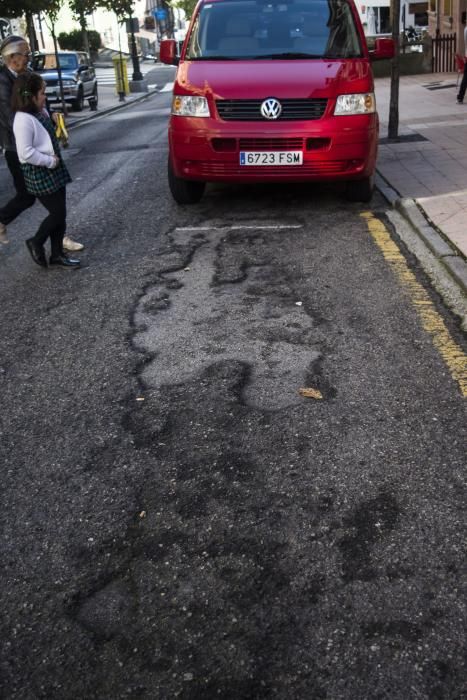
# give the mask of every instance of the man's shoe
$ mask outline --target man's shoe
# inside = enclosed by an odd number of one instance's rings
[[[71,239],[68,235],[63,238],[63,242],[62,244],[64,249],[68,251],[72,251],[74,252],[79,251],[84,249],[84,245]]]
[[[9,242],[6,231],[7,231],[6,226],[2,223],[0,223],[0,244],[8,244]]]
[[[69,258],[66,254],[62,254],[57,256],[51,256],[48,263],[52,266],[56,266],[68,268],[73,269],[71,268],[76,268],[80,267],[81,262],[77,259],[73,258]]]
[[[457,99],[457,103],[459,104],[463,104],[463,100],[458,98]]]
[[[67,268],[71,269],[75,269],[80,267],[80,260],[72,258],[69,258],[64,254],[58,256],[50,257],[49,262],[50,266],[58,266]]]
[[[43,267],[47,267],[47,263],[43,247],[42,245],[36,243],[33,238],[30,238],[25,241],[27,247],[34,262],[39,265]]]

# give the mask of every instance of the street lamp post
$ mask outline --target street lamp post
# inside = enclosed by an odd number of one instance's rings
[[[132,81],[139,81],[143,80],[143,76],[140,69],[139,61],[137,51],[136,40],[134,30],[133,18],[130,18],[131,49],[131,56],[133,68]]]

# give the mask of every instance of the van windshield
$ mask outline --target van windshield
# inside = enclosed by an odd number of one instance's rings
[[[219,2],[207,2],[201,7],[192,29],[185,58],[189,60],[239,60],[247,58],[261,59],[343,58],[362,57],[362,50],[358,33],[350,6],[345,0],[223,0]]]

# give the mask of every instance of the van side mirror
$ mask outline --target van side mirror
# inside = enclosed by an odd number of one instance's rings
[[[177,48],[176,41],[172,39],[161,40],[160,47],[160,62],[170,65],[178,65],[179,61],[179,57],[177,55]]]
[[[376,38],[374,50],[370,51],[369,54],[371,60],[376,60],[391,59],[394,57],[395,49],[394,40],[391,38],[382,37],[380,38]]]

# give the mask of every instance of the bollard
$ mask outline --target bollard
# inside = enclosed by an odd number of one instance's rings
[[[129,95],[130,91],[127,72],[127,60],[118,55],[112,58],[115,73],[116,83],[116,92],[118,95],[121,102],[125,100],[125,95]]]

